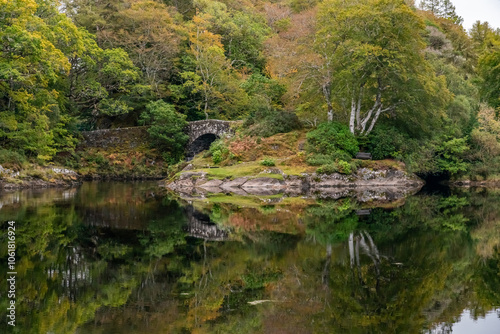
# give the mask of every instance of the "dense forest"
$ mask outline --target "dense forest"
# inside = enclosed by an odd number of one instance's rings
[[[417,4],[410,0],[194,0],[190,1],[158,0],[0,0],[0,164],[22,165],[27,162],[44,164],[74,153],[81,131],[152,124],[149,132],[169,164],[179,160],[187,138],[182,132],[184,122],[209,118],[244,121],[241,135],[263,137],[296,130],[308,132],[308,161],[325,167],[349,161],[359,148],[371,152],[375,159],[393,158],[404,162],[411,171],[423,173],[445,173],[451,176],[483,180],[500,178],[500,31],[479,20],[466,32],[450,0],[425,0]]]

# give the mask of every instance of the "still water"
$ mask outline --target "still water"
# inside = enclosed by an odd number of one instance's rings
[[[0,195],[1,250],[0,333],[148,333],[459,333],[500,333],[500,190],[453,190],[447,193],[422,193],[399,201],[360,203],[350,198],[317,200],[302,197],[215,195],[204,198],[181,199],[164,191],[153,182],[139,183],[102,182],[86,183],[75,189],[8,192]],[[7,234],[9,220],[15,222],[16,241],[15,327],[7,326]]]

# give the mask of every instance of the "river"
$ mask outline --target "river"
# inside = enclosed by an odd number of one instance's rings
[[[161,188],[154,182],[86,182],[78,188],[35,190],[0,193],[1,265],[2,282],[8,278],[8,226],[15,226],[15,298],[8,297],[8,287],[4,282],[0,294],[0,327],[11,333],[153,334],[160,333],[453,333],[500,333],[500,190],[456,189],[443,192],[423,191],[404,200],[361,203],[352,198],[318,199],[301,197],[220,195],[183,199]],[[15,301],[15,327],[8,325],[9,303]]]

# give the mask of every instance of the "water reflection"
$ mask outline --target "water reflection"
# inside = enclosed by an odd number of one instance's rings
[[[79,189],[18,192],[0,195],[0,223],[16,220],[17,264],[17,331],[21,333],[367,333],[464,333],[473,325],[473,331],[499,330],[500,284],[500,192],[483,190],[455,191],[446,195],[422,194],[394,202],[360,203],[354,199],[318,200],[286,197],[282,195],[260,196],[215,195],[187,201],[173,199],[171,194],[161,194],[155,183],[132,183],[105,182],[83,184]],[[2,294],[0,316],[3,327],[5,320],[6,298]],[[7,259],[6,247],[1,247],[0,258]]]

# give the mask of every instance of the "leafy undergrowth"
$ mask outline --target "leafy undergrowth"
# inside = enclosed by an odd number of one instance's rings
[[[73,154],[66,160],[66,166],[73,169],[86,178],[129,178],[133,179],[142,178],[159,178],[166,175],[166,165],[162,159],[153,150],[147,149],[131,151],[131,150],[119,152],[96,148],[90,148]]]

